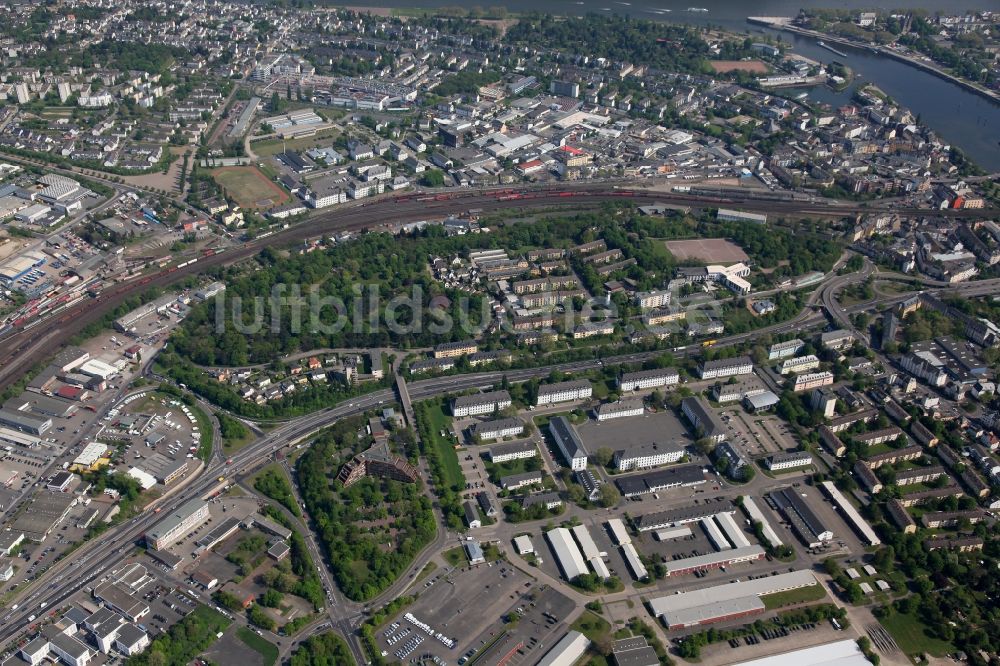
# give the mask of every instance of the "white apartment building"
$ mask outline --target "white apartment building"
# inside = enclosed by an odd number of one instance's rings
[[[679,384],[679,374],[677,370],[669,368],[632,372],[624,373],[619,379],[619,388],[623,391],[645,390]]]
[[[490,440],[521,435],[525,429],[524,423],[520,419],[514,418],[507,418],[478,423],[472,428],[475,436],[482,440]]]
[[[659,466],[678,462],[684,457],[684,448],[673,447],[655,443],[650,443],[616,451],[612,462],[616,468],[622,471],[641,469]]]
[[[497,391],[457,397],[452,404],[452,414],[456,417],[474,416],[493,413],[511,406],[512,402],[508,391]]]
[[[749,356],[734,357],[736,358],[721,359],[710,361],[705,361],[699,369],[699,374],[701,379],[714,379],[749,374],[753,371],[753,363]]]
[[[347,191],[340,183],[330,180],[323,179],[312,183],[305,196],[306,203],[313,208],[323,208],[333,205],[345,203],[348,199]]]
[[[775,471],[811,465],[813,461],[811,454],[805,451],[798,451],[791,453],[785,453],[775,454],[767,458],[766,463],[769,470]]]
[[[609,403],[604,403],[595,408],[594,412],[597,422],[604,422],[612,419],[639,416],[644,415],[644,406],[641,400],[635,399],[625,399],[617,402]]]
[[[588,455],[581,439],[576,431],[566,418],[561,416],[556,416],[550,420],[549,425],[550,432],[566,463],[573,471],[587,470]]]
[[[348,184],[348,193],[352,199],[359,199],[384,193],[384,180],[375,180],[364,182],[354,180],[350,180]]]
[[[502,463],[520,459],[526,459],[538,456],[538,450],[534,443],[530,441],[524,442],[517,442],[506,444],[502,444],[495,446],[490,449],[489,456],[492,463]]]
[[[813,354],[794,358],[790,358],[782,362],[779,369],[780,374],[786,374],[806,372],[817,369],[820,364],[820,360]]]
[[[635,299],[637,305],[644,310],[665,307],[671,303],[671,294],[669,290],[656,290],[658,291],[641,292],[636,294]]]
[[[539,386],[536,402],[536,406],[540,406],[572,401],[588,399],[592,396],[592,387],[588,380],[575,380]]]
[[[793,391],[798,392],[813,389],[819,387],[830,385],[834,382],[834,377],[832,373],[828,371],[803,374],[796,376],[793,387]]]
[[[800,352],[804,348],[805,344],[801,339],[793,339],[786,341],[774,344],[769,348],[768,355],[768,360],[778,360],[794,356]]]

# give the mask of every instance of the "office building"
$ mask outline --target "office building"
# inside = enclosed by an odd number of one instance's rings
[[[209,509],[207,503],[199,499],[193,499],[184,504],[145,533],[145,542],[151,547],[158,550],[168,548],[181,538],[185,533],[207,521],[209,517]]]

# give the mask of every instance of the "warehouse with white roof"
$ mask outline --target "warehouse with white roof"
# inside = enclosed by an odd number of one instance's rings
[[[574,540],[570,530],[561,527],[548,531],[546,535],[554,553],[559,566],[567,580],[572,580],[577,577],[588,573],[588,568],[579,548]]]
[[[571,666],[585,654],[591,642],[586,636],[576,631],[570,631],[538,662],[536,666]]]
[[[752,522],[760,522],[762,534],[769,543],[771,547],[778,547],[784,545],[780,538],[771,526],[767,518],[760,509],[752,498],[748,496],[743,496],[742,505],[744,510]]]
[[[822,487],[855,530],[865,541],[870,546],[876,546],[882,544],[880,539],[869,524],[860,514],[857,510],[833,483],[829,481],[823,481]]]
[[[846,639],[834,642],[761,658],[739,663],[733,666],[801,666],[805,664],[812,666],[870,666],[870,661],[866,658],[855,640]]]
[[[714,520],[719,524],[725,534],[726,538],[737,548],[747,547],[752,545],[743,532],[730,513],[719,513],[714,516]]]
[[[716,523],[711,517],[706,517],[700,521],[703,528],[714,547],[719,551],[732,549],[732,545],[725,539]]]
[[[765,611],[765,606],[760,597],[772,594],[819,584],[812,572],[807,569],[792,572],[683,592],[650,599],[648,603],[651,613],[660,619],[670,629],[688,627],[738,618]]]
[[[75,466],[86,467],[90,467],[100,459],[107,452],[109,447],[106,444],[98,442],[90,442],[84,448],[78,456],[74,460],[72,464]]]
[[[625,526],[623,521],[619,518],[612,518],[607,521],[606,524],[612,537],[617,545],[623,545],[627,543],[631,543],[631,539]]]

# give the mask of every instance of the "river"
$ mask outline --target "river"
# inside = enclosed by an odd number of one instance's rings
[[[720,26],[729,30],[777,36],[793,45],[793,50],[807,57],[824,62],[842,60],[855,71],[858,80],[872,82],[904,106],[920,116],[922,122],[936,131],[943,140],[959,147],[980,166],[991,172],[1000,172],[1000,106],[941,78],[887,57],[876,55],[866,50],[836,47],[849,55],[844,59],[816,45],[815,40],[790,33],[767,30],[747,23],[746,16],[794,16],[803,5],[858,10],[872,7],[872,0],[832,0],[828,2],[810,2],[806,0],[683,0],[638,0],[631,2],[607,0],[488,0],[472,3],[448,0],[352,0],[351,5],[379,7],[391,6],[428,7],[478,4],[484,6],[502,5],[512,12],[543,11],[558,14],[582,14],[590,12],[625,14],[638,18]],[[824,87],[809,89],[811,98],[837,106],[850,100],[853,87],[838,94]],[[907,0],[899,4],[931,11],[956,11],[955,3],[944,0]],[[989,0],[973,0],[960,6],[963,11],[992,4]],[[689,7],[704,8],[707,12],[688,12]]]

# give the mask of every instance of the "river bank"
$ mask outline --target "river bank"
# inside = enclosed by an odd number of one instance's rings
[[[898,52],[893,49],[876,45],[864,44],[841,37],[799,27],[791,24],[791,19],[786,17],[747,17],[747,22],[753,24],[793,33],[815,39],[825,44],[830,43],[868,51],[874,54],[887,57],[919,69],[954,84],[991,102],[1000,105],[1000,94],[949,73],[938,67]],[[829,51],[834,49],[826,47]]]

